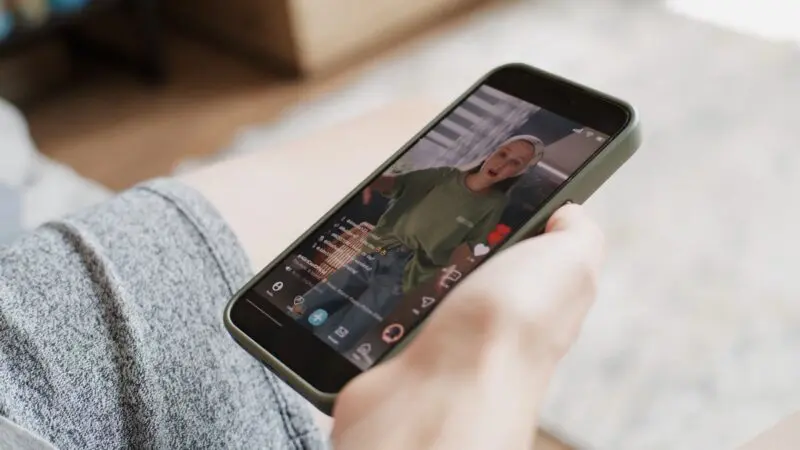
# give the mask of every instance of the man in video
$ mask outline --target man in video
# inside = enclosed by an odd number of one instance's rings
[[[488,156],[469,165],[464,169],[442,167],[418,170],[395,176],[381,176],[362,192],[362,201],[367,206],[376,194],[390,198],[390,204],[366,238],[358,256],[329,276],[326,283],[320,283],[304,295],[304,312],[299,321],[339,351],[347,351],[372,327],[395,308],[406,293],[427,282],[439,282],[443,269],[472,255],[475,246],[486,242],[487,237],[497,226],[509,200],[508,193],[527,170],[537,164],[543,157],[544,145],[539,138],[529,135],[517,135],[503,142]],[[355,303],[337,292],[337,288],[352,298]]]

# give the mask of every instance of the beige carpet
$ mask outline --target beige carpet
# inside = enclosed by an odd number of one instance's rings
[[[461,29],[422,44],[375,69],[340,93],[291,111],[283,122],[244,132],[227,154],[268,148],[276,140],[287,139],[411,94],[452,99],[485,71],[506,61],[525,61],[622,96],[640,107],[646,132],[645,147],[588,204],[606,229],[611,253],[599,301],[578,344],[562,365],[544,411],[544,425],[594,449],[721,449],[733,447],[800,406],[800,241],[796,234],[800,226],[800,155],[796,144],[800,138],[800,50],[796,44],[772,42],[671,13],[657,3],[618,0],[606,2],[539,0],[513,2],[472,20]]]

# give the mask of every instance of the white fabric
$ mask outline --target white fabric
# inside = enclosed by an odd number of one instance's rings
[[[800,2],[794,0],[669,0],[668,4],[674,11],[699,19],[704,20],[742,32],[772,40],[785,41],[792,41],[800,44]]]
[[[21,185],[28,170],[33,161],[35,149],[29,135],[26,122],[19,110],[4,99],[0,98],[0,162],[0,182],[15,186]]]
[[[111,195],[110,191],[96,183],[81,177],[69,167],[49,159],[38,153],[29,133],[27,124],[21,112],[12,104],[0,97],[0,218],[0,243],[11,239],[21,231],[106,199]]]

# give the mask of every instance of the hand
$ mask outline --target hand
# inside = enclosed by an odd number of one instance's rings
[[[577,205],[566,205],[549,220],[545,234],[521,243],[498,254],[463,281],[445,298],[414,340],[400,355],[366,372],[348,384],[339,396],[334,411],[335,422],[332,436],[337,449],[453,448],[464,449],[504,448],[532,448],[539,406],[554,367],[576,339],[584,318],[594,299],[603,243],[601,232]]]
[[[364,205],[368,205],[371,201],[373,195],[371,186],[367,186],[362,192],[362,201]]]

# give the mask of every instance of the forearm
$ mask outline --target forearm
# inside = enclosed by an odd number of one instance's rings
[[[462,274],[468,273],[476,266],[479,261],[478,257],[474,257],[471,248],[466,244],[462,244],[455,249],[451,255],[446,266],[444,267],[436,281],[438,290],[442,293],[447,290],[453,287],[458,280],[463,276]],[[454,271],[458,272],[458,276]]]
[[[455,265],[461,270],[472,264],[469,260],[473,255],[472,250],[468,244],[461,244],[455,249],[451,255],[449,263],[450,266]]]
[[[470,249],[468,244],[460,244],[452,253],[446,267],[455,267],[455,269],[463,273],[467,272],[478,263],[478,259],[473,256],[471,247]]]

